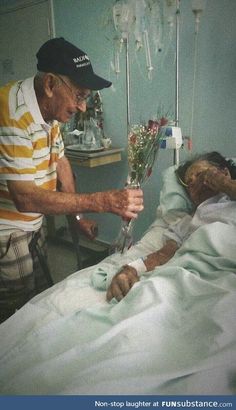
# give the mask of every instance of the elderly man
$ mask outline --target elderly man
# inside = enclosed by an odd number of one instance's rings
[[[111,83],[95,74],[89,58],[86,53],[62,38],[55,38],[42,45],[37,54],[38,62],[37,66],[38,72],[35,77],[13,83],[9,83],[0,89],[0,148],[1,152],[0,161],[0,309],[4,318],[10,315],[36,293],[33,271],[33,261],[29,250],[32,240],[41,228],[43,215],[71,214],[78,218],[77,224],[89,237],[94,238],[94,222],[86,219],[79,219],[79,213],[88,212],[110,212],[125,218],[135,218],[143,208],[143,194],[140,189],[134,190],[125,189],[85,194],[76,194],[73,175],[70,165],[64,154],[64,148],[58,122],[67,122],[78,111],[86,112],[86,100],[90,94],[90,90],[98,90],[109,87]],[[55,190],[60,185],[60,191]]]

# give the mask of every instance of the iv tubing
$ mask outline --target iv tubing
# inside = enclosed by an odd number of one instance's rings
[[[151,74],[150,74],[153,69],[151,60],[151,56],[149,42],[148,34],[147,30],[144,30],[143,34],[144,42],[145,51],[146,57],[146,63],[149,74],[149,78]]]
[[[193,132],[194,114],[195,98],[196,80],[197,62],[197,47],[198,31],[195,31],[194,46],[194,60],[193,79],[192,94],[191,109],[191,113],[190,132],[190,138],[193,138]]]

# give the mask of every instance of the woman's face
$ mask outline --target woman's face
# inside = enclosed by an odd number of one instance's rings
[[[205,160],[200,160],[193,163],[186,171],[184,181],[187,186],[186,188],[191,199],[193,203],[197,206],[201,203],[210,198],[219,192],[211,188],[205,183],[204,178],[206,171],[211,170],[218,170],[220,169]]]

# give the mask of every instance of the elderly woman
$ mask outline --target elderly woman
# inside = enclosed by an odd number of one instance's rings
[[[164,236],[165,242],[164,246],[159,250],[148,255],[144,260],[140,258],[130,264],[123,266],[113,278],[107,292],[107,300],[110,301],[113,297],[120,301],[129,291],[139,278],[144,272],[151,271],[156,267],[164,264],[172,258],[177,250],[199,226],[211,222],[220,221],[228,223],[235,222],[235,205],[231,202],[236,200],[236,167],[232,160],[228,160],[217,152],[211,152],[206,154],[198,155],[193,159],[186,162],[177,169],[176,173],[179,183],[183,185],[196,208],[193,215],[188,215],[176,224],[171,226],[168,231]]]

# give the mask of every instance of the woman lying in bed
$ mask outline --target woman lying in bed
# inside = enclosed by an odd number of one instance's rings
[[[139,278],[144,272],[151,271],[156,267],[164,264],[171,259],[177,250],[193,231],[205,223],[219,221],[229,223],[232,216],[232,222],[235,221],[235,211],[231,204],[231,200],[236,200],[236,165],[230,160],[226,160],[222,155],[217,152],[210,152],[196,157],[192,160],[185,163],[176,170],[178,180],[185,188],[191,200],[195,206],[195,211],[192,216],[187,215],[177,223],[171,226],[168,231],[164,234],[165,244],[161,249],[148,255],[144,260],[140,258],[122,267],[114,277],[107,291],[107,300],[110,301],[113,297],[120,301],[129,291]]]
[[[228,198],[235,199],[235,166],[217,154],[203,158],[198,162],[205,166],[198,171],[188,165],[178,170],[179,177],[187,187],[190,196],[194,196],[196,204],[204,200],[193,217],[187,217],[192,205],[183,187],[178,182],[174,173],[175,167],[165,170],[157,218],[142,239],[123,255],[113,254],[98,264],[75,273],[31,300],[0,326],[0,395],[69,395],[114,395],[129,394],[146,395],[221,395],[236,394],[236,326],[235,322],[236,300],[236,255],[235,248],[236,226],[236,201]],[[139,280],[135,268],[123,268],[123,278],[116,274],[120,267],[135,260],[141,256],[150,255],[143,261],[147,270],[166,261],[160,259],[161,252],[152,253],[164,245],[164,237],[180,248],[168,262],[143,275]],[[180,247],[182,230],[176,218],[184,220],[184,235],[188,233],[187,226],[198,227]],[[114,295],[121,300],[118,304],[114,298],[109,304],[105,299],[108,288],[108,299]],[[135,281],[132,291],[128,292]]]

